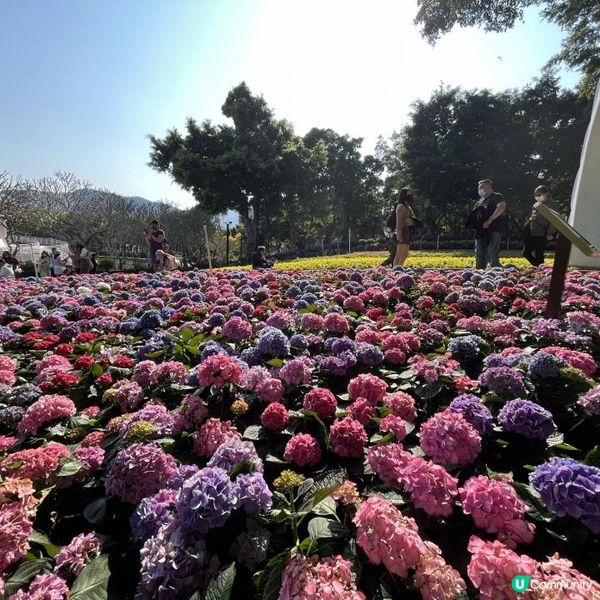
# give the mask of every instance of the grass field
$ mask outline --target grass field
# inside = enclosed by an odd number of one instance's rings
[[[387,252],[364,252],[358,253],[297,259],[288,261],[276,262],[275,269],[280,270],[320,270],[342,268],[371,268],[380,265],[387,256]],[[405,266],[410,267],[435,268],[473,268],[475,264],[473,253],[465,250],[455,251],[412,251]],[[514,265],[520,268],[530,267],[529,263],[516,251],[506,251],[501,253],[501,261],[503,265]],[[551,263],[553,257],[549,257],[546,262]]]

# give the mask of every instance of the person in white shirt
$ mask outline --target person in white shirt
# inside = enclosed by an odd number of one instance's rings
[[[0,257],[0,278],[15,278],[15,273],[11,265],[2,259]]]

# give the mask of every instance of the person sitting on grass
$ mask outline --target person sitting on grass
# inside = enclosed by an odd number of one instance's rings
[[[253,269],[273,268],[274,262],[266,258],[266,246],[258,246],[256,252],[254,253],[252,265]]]

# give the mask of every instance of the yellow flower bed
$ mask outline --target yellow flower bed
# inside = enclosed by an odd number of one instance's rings
[[[387,256],[386,252],[370,252],[343,255],[307,258],[275,263],[275,268],[279,270],[326,270],[340,268],[371,268],[380,265]],[[404,266],[411,267],[434,268],[474,268],[475,264],[474,254],[462,251],[416,251],[411,253]],[[508,256],[500,259],[503,265],[514,265],[520,268],[531,266],[522,256]]]

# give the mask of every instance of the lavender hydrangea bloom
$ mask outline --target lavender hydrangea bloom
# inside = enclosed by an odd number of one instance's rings
[[[1,325],[0,326],[0,344],[3,344],[8,342],[12,340],[16,337],[16,334],[8,327]]]
[[[289,340],[285,334],[278,329],[268,326],[260,331],[257,347],[260,353],[264,355],[275,357],[281,357],[286,355],[289,353],[290,345]]]
[[[503,367],[516,367],[521,364],[528,364],[531,358],[529,355],[524,352],[521,352],[505,355],[497,353],[489,354],[484,360],[484,364],[486,368]]]
[[[177,501],[176,507],[179,518],[184,526],[190,530],[203,534],[212,528],[223,525],[231,513],[238,505],[239,501],[237,487],[230,481],[228,473],[223,469],[216,467],[206,467],[183,483]]]
[[[164,489],[152,496],[142,499],[138,505],[130,520],[133,535],[136,540],[145,540],[157,534],[160,527],[172,519],[178,491],[172,489]]]
[[[450,403],[448,410],[453,412],[462,414],[466,421],[472,425],[481,436],[487,435],[492,431],[493,425],[493,416],[489,410],[480,400],[477,396],[470,394],[465,394],[457,397]]]
[[[170,489],[176,490],[178,491],[185,481],[200,471],[200,467],[196,465],[190,464],[182,464],[176,467],[174,474],[169,478],[166,485]]]
[[[531,486],[541,495],[543,501],[549,510],[561,517],[568,515],[580,520],[595,534],[600,534],[600,468],[578,462],[569,458],[555,458],[550,461],[539,466],[529,477]]]
[[[192,593],[205,587],[214,569],[209,568],[210,558],[207,552],[204,538],[191,536],[174,520],[160,527],[156,536],[149,538],[144,545],[140,553],[141,559],[141,578],[139,592],[136,596],[136,600],[143,600],[149,598],[160,598],[160,600],[176,600],[189,597]]]
[[[23,417],[25,415],[26,409],[20,406],[8,406],[4,407],[0,404],[0,425],[11,428],[16,426]]]
[[[560,370],[566,365],[565,361],[561,358],[549,352],[539,352],[532,357],[529,363],[529,372],[533,379],[542,379],[555,378],[560,374]]]
[[[595,415],[600,416],[600,386],[596,386],[583,395],[578,399],[577,404],[583,411],[586,415],[591,416]]]
[[[272,505],[272,493],[269,488],[261,473],[251,473],[249,474],[241,474],[235,480],[240,505],[248,515],[255,516],[270,509]]]
[[[448,352],[451,352],[453,357],[459,360],[475,360],[481,353],[480,347],[485,344],[485,340],[477,335],[465,335],[457,338],[451,339],[448,345]]]
[[[348,370],[356,365],[357,361],[356,357],[349,351],[346,351],[337,356],[331,356],[323,357],[320,363],[320,367],[325,371],[327,371],[335,375],[342,376],[346,374]]]
[[[255,471],[263,473],[263,464],[257,454],[255,447],[251,442],[243,441],[236,439],[229,439],[218,447],[216,451],[207,464],[208,467],[217,467],[223,469],[229,473],[235,466],[244,461],[250,461],[253,465]]]
[[[518,393],[523,389],[524,375],[516,369],[508,367],[489,367],[480,375],[480,383],[491,391],[499,393]]]
[[[141,421],[146,421],[152,423],[154,430],[154,437],[160,437],[172,435],[174,431],[174,417],[163,404],[148,404],[135,413],[120,427],[119,432],[123,437],[127,437],[132,425],[136,422]]]
[[[498,420],[505,431],[517,433],[531,439],[546,439],[554,431],[555,427],[552,414],[541,406],[533,402],[522,399],[516,399],[506,403],[501,410],[498,416]]]

